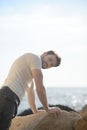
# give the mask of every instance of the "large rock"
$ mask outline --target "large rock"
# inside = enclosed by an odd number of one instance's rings
[[[83,106],[83,107],[79,112],[82,117],[87,116],[87,105]]]
[[[35,114],[24,116],[15,117],[12,121],[12,122],[11,126],[9,130],[73,130],[76,122],[80,119],[80,115],[76,112],[68,112],[63,110],[61,114],[62,115],[56,115],[53,113],[42,112]]]
[[[81,118],[76,122],[75,126],[75,130],[87,130],[87,117],[85,116]]]
[[[75,124],[75,130],[87,130],[87,105],[86,105],[82,108],[83,109],[79,111],[81,112],[79,112],[81,116],[82,117],[78,120],[77,121]]]

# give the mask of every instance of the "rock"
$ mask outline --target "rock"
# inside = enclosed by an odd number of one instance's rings
[[[33,114],[25,116],[18,116],[13,119],[12,122],[11,126],[9,130],[73,130],[76,122],[80,119],[80,117],[79,113],[73,112],[68,112],[63,110],[61,114],[60,115],[56,115],[53,113],[48,113],[44,111],[42,112],[36,113],[38,114]]]
[[[39,113],[26,116],[21,116],[23,117],[19,116],[16,116],[12,121],[12,123],[9,130],[33,130],[37,125],[46,115],[46,113],[42,112],[44,113]]]
[[[62,111],[62,114],[58,116],[55,117],[53,114],[50,114],[43,119],[35,128],[34,130],[73,130],[75,122],[80,118],[79,114],[78,114],[74,112],[70,112]]]
[[[81,112],[79,112],[81,116],[82,117],[78,120],[77,121],[75,124],[75,130],[87,130],[87,105],[86,105],[82,108],[83,109],[79,111]]]
[[[87,130],[87,116],[85,116],[81,118],[76,122],[75,126],[75,130]]]
[[[82,117],[85,116],[87,116],[87,105],[85,105],[79,112]]]

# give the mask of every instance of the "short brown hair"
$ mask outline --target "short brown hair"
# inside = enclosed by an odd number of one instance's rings
[[[47,52],[48,56],[50,54],[51,56],[51,54],[56,56],[57,62],[56,66],[55,67],[60,65],[61,61],[61,57],[57,55],[59,54],[56,53],[52,50],[48,51]]]

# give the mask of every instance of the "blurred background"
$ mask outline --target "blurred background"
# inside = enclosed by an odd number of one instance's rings
[[[27,0],[14,0],[16,1],[8,0],[0,0],[0,84],[1,86],[3,82],[6,77],[10,67],[14,60],[21,55],[27,52],[31,52],[39,55],[45,51],[52,50],[56,51],[61,57],[62,59],[61,65],[57,68],[47,70],[43,71],[44,75],[44,81],[46,85],[46,87],[56,86],[67,86],[71,87],[75,86],[87,86],[87,32],[87,1],[85,0],[72,0],[74,1],[66,0],[31,0],[33,1]]]
[[[3,83],[7,75],[11,65],[15,59],[19,57],[21,55],[27,52],[31,52],[40,55],[45,51],[52,50],[56,51],[61,57],[62,59],[61,65],[59,67],[50,69],[48,70],[41,70],[43,71],[44,79],[44,83],[47,89],[47,90],[51,88],[52,88],[50,93],[48,96],[53,93],[53,88],[56,88],[54,92],[56,91],[59,92],[66,92],[66,96],[71,93],[71,95],[74,95],[73,99],[74,103],[80,99],[75,96],[80,94],[80,96],[85,95],[85,99],[80,97],[82,102],[79,104],[81,105],[84,99],[84,104],[86,103],[87,83],[87,1],[85,0],[71,0],[73,1],[67,0],[22,0],[0,0],[0,88]],[[68,103],[67,100],[72,98],[68,97],[67,97],[65,104]],[[76,91],[76,89],[78,94],[76,94],[72,91]],[[64,102],[60,100],[57,100],[64,104]],[[59,99],[60,96],[59,93],[57,93]],[[54,95],[56,95],[57,94],[52,94],[55,99]],[[63,90],[68,90],[66,91],[62,91]],[[61,87],[61,91],[60,90]]]

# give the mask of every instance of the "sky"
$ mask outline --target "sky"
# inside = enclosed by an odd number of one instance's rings
[[[47,87],[85,87],[87,86],[87,1],[85,0],[71,0],[73,1],[67,0],[21,0],[0,0],[0,86],[2,85],[9,71],[11,65],[14,61],[17,58],[21,55],[27,52],[31,52],[40,55],[45,51],[52,50],[56,51],[61,57],[61,64],[59,67],[53,68],[46,70],[42,70],[44,78],[44,85]]]

